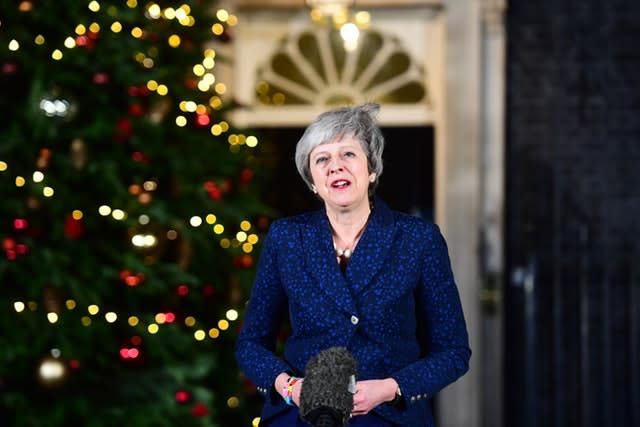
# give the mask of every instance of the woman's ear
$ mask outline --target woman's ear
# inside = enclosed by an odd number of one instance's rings
[[[317,189],[315,185],[313,183],[311,186],[311,191],[315,194],[317,194]]]
[[[369,177],[369,181],[372,183],[375,182],[376,176],[376,174],[375,173],[371,173]]]

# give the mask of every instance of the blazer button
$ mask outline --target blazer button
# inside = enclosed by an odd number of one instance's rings
[[[359,321],[358,317],[357,317],[354,315],[352,315],[351,318],[351,322],[353,325],[357,325]]]

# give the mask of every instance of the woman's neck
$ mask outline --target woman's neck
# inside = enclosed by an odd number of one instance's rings
[[[371,211],[368,203],[357,209],[339,211],[327,209],[327,214],[332,230],[334,242],[336,249],[346,250],[345,249],[353,250],[365,228]]]

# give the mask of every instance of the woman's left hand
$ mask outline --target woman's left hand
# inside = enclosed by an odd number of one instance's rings
[[[395,396],[398,385],[396,381],[390,378],[379,380],[365,380],[356,382],[356,392],[353,397],[354,405],[352,416],[364,415],[382,403],[393,400]]]

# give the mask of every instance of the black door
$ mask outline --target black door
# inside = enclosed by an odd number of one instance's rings
[[[640,427],[640,130],[640,91],[638,43],[640,35],[640,4],[636,1],[604,2],[598,1],[564,2],[544,0],[510,2],[508,11],[506,227],[505,350],[505,426],[532,427]]]

